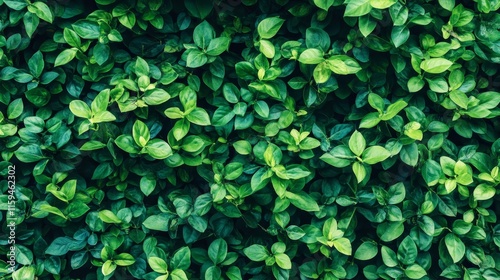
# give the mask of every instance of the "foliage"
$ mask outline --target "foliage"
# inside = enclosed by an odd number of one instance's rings
[[[14,280],[41,279],[380,279],[500,279],[499,172],[500,141],[498,129],[500,125],[498,65],[500,61],[500,0],[455,1],[337,0],[271,0],[211,1],[136,0],[50,1],[0,0],[0,173],[7,178],[8,166],[16,165],[16,271],[11,275]],[[7,255],[9,229],[3,212],[0,254]],[[8,182],[1,179],[1,210],[8,210]],[[8,265],[1,260],[0,274],[8,275]]]

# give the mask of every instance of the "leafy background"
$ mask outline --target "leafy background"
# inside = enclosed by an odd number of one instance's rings
[[[16,165],[17,226],[16,231],[17,271],[10,275],[3,260],[0,270],[5,279],[309,279],[500,279],[500,227],[497,223],[500,143],[497,129],[500,125],[498,65],[500,61],[500,0],[455,1],[337,0],[292,1],[284,0],[192,0],[180,1],[144,0],[46,1],[0,0],[0,130],[2,210],[7,210],[8,166]],[[2,211],[1,255],[8,255],[6,215]]]

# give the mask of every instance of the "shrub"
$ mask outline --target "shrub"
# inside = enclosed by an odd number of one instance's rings
[[[26,1],[2,0],[0,6],[0,109],[1,191],[2,219],[1,255],[7,255],[0,272],[16,280],[37,279],[366,279],[500,279],[500,227],[497,223],[500,143],[498,130],[500,117],[497,70],[500,59],[500,0],[455,1],[337,0],[292,1],[284,0],[165,0]]]

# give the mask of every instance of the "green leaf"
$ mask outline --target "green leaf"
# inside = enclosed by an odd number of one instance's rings
[[[273,175],[273,173],[270,169],[266,168],[261,168],[252,176],[251,181],[251,188],[253,192],[256,192],[260,190],[266,186],[270,179]]]
[[[221,106],[215,111],[213,116],[212,119],[212,125],[217,126],[223,126],[230,122],[231,121],[235,115],[234,111],[228,106]]]
[[[304,236],[306,235],[305,231],[301,228],[297,226],[293,225],[290,225],[286,230],[288,237],[292,240],[298,240]]]
[[[196,108],[197,100],[197,96],[195,91],[189,87],[185,87],[179,94],[179,98],[187,114]]]
[[[36,279],[36,267],[34,266],[24,266],[19,269],[13,272],[12,275],[12,279],[15,280],[27,280]]]
[[[460,238],[454,234],[452,233],[448,233],[445,237],[445,244],[448,251],[448,252],[452,258],[454,263],[458,262],[464,257],[466,249],[464,244]]]
[[[255,244],[243,249],[243,252],[250,260],[258,262],[263,261],[270,256],[270,255],[266,247],[265,247],[261,245]]]
[[[382,245],[381,250],[382,259],[384,264],[389,267],[394,267],[398,265],[397,255],[396,254],[393,250],[386,246]]]
[[[283,253],[279,253],[279,254],[274,255],[276,263],[280,268],[285,269],[291,269],[292,267],[291,261],[289,256]]]
[[[399,237],[403,233],[404,229],[404,226],[402,222],[386,222],[377,226],[377,234],[380,238],[381,240],[385,242],[389,242],[394,240]]]
[[[342,237],[341,238],[334,240],[333,241],[333,246],[341,253],[348,256],[352,255],[352,248],[351,243],[348,238]]]
[[[124,26],[129,29],[132,29],[135,25],[137,20],[134,12],[128,11],[127,13],[123,15],[118,17],[119,22]]]
[[[148,127],[142,121],[138,120],[136,120],[133,126],[132,133],[133,138],[135,142],[139,147],[143,147],[147,145],[147,144],[150,139],[150,132]]]
[[[372,147],[368,147],[362,154],[361,157],[364,163],[366,163],[372,165],[381,162],[385,160],[391,156],[391,153],[386,149],[380,146],[370,146]]]
[[[84,39],[98,39],[100,34],[100,29],[98,23],[93,21],[82,19],[83,20],[79,20],[72,24],[73,29],[79,36],[80,37]]]
[[[449,95],[450,99],[461,108],[466,109],[468,108],[468,105],[469,99],[466,94],[459,90],[454,90],[449,93]]]
[[[365,241],[359,246],[354,255],[354,258],[360,260],[364,261],[372,259],[376,256],[378,252],[378,248],[377,244],[372,241]]]
[[[340,145],[333,148],[330,152],[325,154],[320,157],[320,159],[333,166],[338,168],[342,168],[350,165],[355,158],[355,156],[348,147],[344,145]]]
[[[31,12],[36,14],[38,18],[39,18],[47,22],[52,23],[54,18],[54,16],[51,11],[49,7],[45,3],[41,2],[34,2],[33,4],[28,6],[28,10]]]
[[[169,221],[173,218],[172,214],[168,213],[161,213],[157,215],[152,215],[146,218],[147,219],[143,222],[143,226],[148,229],[166,232],[170,231],[169,230]]]
[[[210,245],[208,249],[208,255],[210,259],[214,264],[215,265],[222,263],[225,259],[227,255],[227,244],[225,240],[221,238],[214,240]]]
[[[134,138],[130,135],[120,135],[115,140],[115,144],[121,149],[128,153],[132,153],[131,154],[140,152],[139,151],[139,149],[135,143]]]
[[[334,4],[335,0],[314,0],[314,4],[318,7],[326,11],[328,11],[329,7],[330,7]]]
[[[496,188],[487,184],[479,184],[474,190],[473,195],[475,200],[481,201],[483,200],[487,200],[494,197],[496,193]]]
[[[77,181],[75,180],[69,180],[63,185],[60,191],[65,195],[68,201],[72,200],[74,198],[76,191],[76,185]]]
[[[93,114],[96,114],[100,112],[106,111],[107,108],[109,104],[110,92],[109,90],[103,90],[98,94],[92,102],[91,105],[91,110]]]
[[[190,50],[187,57],[186,63],[187,67],[193,68],[197,68],[202,66],[206,64],[208,60],[208,57],[202,52],[198,50]]]
[[[381,120],[379,116],[380,116],[380,113],[378,112],[371,112],[373,113],[369,113],[364,116],[360,123],[360,128],[372,128],[379,124]]]
[[[34,14],[30,12],[26,12],[23,17],[23,21],[25,30],[29,38],[30,37],[31,38],[35,32],[39,24],[39,17]],[[8,1],[4,1],[5,4]]]
[[[188,246],[184,246],[177,250],[174,254],[170,262],[172,268],[182,270],[188,270],[191,264],[191,251]]]
[[[145,176],[141,178],[140,183],[140,188],[142,192],[143,192],[145,196],[149,196],[154,190],[156,186],[156,180],[153,178],[146,176]]]
[[[103,65],[109,59],[110,55],[110,48],[108,45],[102,44],[98,44],[94,46],[93,51],[93,55],[98,65]]]
[[[151,139],[153,140],[149,141],[145,147],[146,151],[147,151],[148,155],[156,159],[164,159],[170,157],[173,153],[171,148],[169,144],[163,140],[159,139]]]
[[[186,274],[183,270],[179,269],[174,269],[170,274],[170,278],[173,280],[188,280],[188,278]]]
[[[345,55],[334,55],[332,56],[326,60],[328,66],[331,71],[337,74],[342,75],[356,74],[358,72],[362,69],[357,61],[352,58]]]
[[[7,108],[7,118],[10,119],[15,119],[19,117],[23,112],[24,108],[24,106],[22,98],[19,98],[12,101]]]
[[[362,154],[366,147],[366,143],[365,139],[362,134],[358,131],[356,130],[351,136],[349,140],[349,147],[352,152],[357,156],[359,156]]]
[[[304,166],[300,165],[290,165],[286,167],[286,172],[285,172],[288,178],[292,180],[297,180],[308,176],[312,173]]]
[[[39,145],[33,144],[25,144],[21,146],[14,152],[14,153],[18,159],[22,162],[26,163],[30,163],[39,161],[45,158]]]
[[[392,29],[391,36],[391,40],[396,48],[398,48],[404,44],[409,39],[410,33],[409,29],[405,26],[394,26]],[[372,3],[377,0],[371,0]]]
[[[259,51],[267,57],[267,58],[271,59],[275,56],[276,50],[274,45],[268,40],[263,39],[259,41]]]
[[[417,92],[421,90],[425,85],[425,84],[424,80],[421,77],[415,76],[408,80],[407,86],[409,90],[409,92]]]
[[[418,264],[412,264],[405,269],[405,274],[408,278],[413,279],[420,279],[425,276],[427,275],[427,273],[425,269]]]
[[[168,101],[171,97],[168,93],[168,92],[162,89],[156,88],[155,89],[149,90],[145,93],[142,99],[149,105],[159,105]]]
[[[453,62],[443,58],[432,58],[425,60],[420,63],[420,68],[426,72],[429,73],[433,74],[437,74],[442,73],[449,69]]]
[[[347,5],[344,13],[344,17],[359,17],[367,14],[371,11],[372,7],[370,4],[370,0],[348,0],[347,2],[346,0]]]
[[[358,183],[360,183],[366,178],[367,172],[367,171],[364,165],[361,163],[357,161],[353,163],[352,168],[353,172],[355,175]]]
[[[455,6],[455,0],[440,0],[438,1],[441,7],[449,11],[452,11]]]
[[[20,0],[4,0],[3,3],[8,7],[14,10],[18,11],[23,9],[28,6],[28,2]]]
[[[129,266],[135,263],[135,259],[131,254],[127,253],[120,253],[114,257],[114,261],[116,265],[121,266]]]
[[[34,77],[39,78],[41,75],[43,71],[44,67],[44,61],[42,53],[39,51],[38,51],[29,59],[28,64],[28,66],[30,70],[30,72]]]
[[[185,119],[180,119],[182,120],[177,121],[172,129],[174,137],[177,141],[178,141],[185,137],[189,131],[190,127],[190,125],[189,121]]]
[[[227,37],[220,37],[218,38],[212,39],[209,44],[206,51],[207,54],[213,56],[217,56],[221,54],[225,51],[227,51],[231,42],[231,39]]]
[[[402,264],[406,265],[410,265],[414,263],[416,261],[418,253],[417,247],[415,243],[411,237],[407,235],[401,243],[398,248],[397,255],[398,259]]]
[[[73,243],[73,239],[72,239],[68,237],[56,237],[52,243],[47,248],[45,251],[45,254],[56,256],[62,256],[68,253],[69,250]]]
[[[302,191],[301,191],[297,193],[293,193],[288,191],[284,193],[286,197],[293,205],[302,210],[311,212],[318,211],[319,211],[319,207],[316,201],[310,196],[306,193]]]
[[[68,63],[75,58],[77,51],[76,47],[71,49],[66,49],[63,51],[56,57],[54,65],[55,67],[64,65]]]
[[[285,20],[281,19],[277,17],[273,17],[271,18],[267,18],[261,21],[258,25],[257,29],[259,36],[263,39],[268,39],[274,37],[278,32],[281,27],[285,21]]]
[[[370,0],[370,4],[373,8],[380,9],[385,9],[390,7],[399,1],[395,0]]]
[[[387,107],[386,113],[381,116],[381,120],[387,121],[392,119],[393,118],[402,110],[408,105],[404,100],[399,100],[391,104]]]
[[[101,210],[98,214],[99,217],[103,222],[113,224],[118,224],[122,223],[122,220],[111,211],[109,210]]]
[[[206,49],[209,45],[211,41],[215,38],[215,31],[211,25],[206,21],[204,21],[195,27],[193,34],[193,38],[194,42],[198,47],[202,49]]]
[[[148,257],[147,261],[152,270],[158,273],[164,274],[168,272],[168,266],[165,260],[161,259],[162,258],[151,256],[153,257]]]
[[[94,115],[94,117],[89,120],[93,123],[98,123],[115,121],[116,119],[116,118],[111,112],[107,111],[101,111],[103,112],[98,112],[98,113]]]
[[[71,47],[80,48],[82,44],[81,45],[81,40],[77,33],[71,29],[67,28],[64,28],[63,35],[64,39]]]
[[[202,126],[207,126],[211,124],[209,115],[208,114],[203,108],[194,108],[186,117],[188,121],[194,124]]]
[[[372,108],[373,108],[380,112],[383,112],[385,108],[385,103],[383,99],[379,95],[374,93],[370,93],[368,96],[368,102]]]
[[[304,64],[318,64],[324,61],[324,55],[323,51],[315,48],[310,48],[301,53],[298,59],[298,61]]]
[[[112,273],[116,270],[117,265],[111,260],[107,260],[103,265],[101,269],[103,275],[106,276],[110,275]]]
[[[185,0],[184,2],[185,6],[187,9],[194,17],[202,19],[206,18],[211,12],[214,6],[213,3],[202,0]]]

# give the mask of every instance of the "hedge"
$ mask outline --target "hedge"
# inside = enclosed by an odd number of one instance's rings
[[[105,0],[83,1],[51,0],[0,0],[0,128],[1,248],[0,275],[5,279],[172,279],[500,279],[499,171],[500,81],[497,68],[500,61],[500,0],[308,0],[297,1],[281,0]]]

